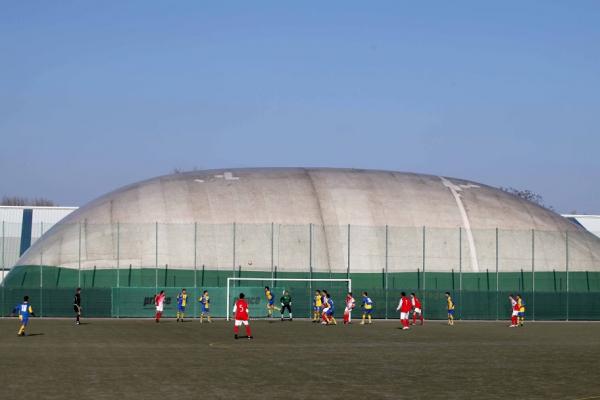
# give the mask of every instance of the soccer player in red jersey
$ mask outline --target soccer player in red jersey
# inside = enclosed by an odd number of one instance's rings
[[[513,328],[514,327],[518,327],[519,319],[520,306],[514,296],[512,294],[508,296],[510,301],[512,313],[511,314],[511,324],[509,327]]]
[[[253,339],[253,338],[249,324],[248,304],[245,298],[244,293],[240,293],[239,298],[235,303],[233,308],[234,318],[234,338],[238,340],[239,325],[245,325],[246,334],[248,339]]]
[[[164,302],[166,297],[165,292],[161,290],[159,294],[155,295],[155,299],[156,311],[155,320],[157,323],[159,322],[163,312],[164,306]]]
[[[412,324],[416,326],[416,323],[417,315],[422,325],[424,324],[424,320],[423,316],[422,305],[420,300],[416,295],[415,293],[411,293],[410,297],[411,297],[412,308],[413,314],[413,320]]]
[[[351,313],[352,311],[355,307],[355,300],[353,297],[351,292],[350,291],[347,295],[346,300],[346,304],[344,312],[343,320],[344,324],[351,324]]]
[[[397,311],[400,311],[400,319],[404,330],[409,330],[409,314],[412,308],[412,304],[410,300],[406,297],[406,293],[402,292],[398,307],[397,306]]]

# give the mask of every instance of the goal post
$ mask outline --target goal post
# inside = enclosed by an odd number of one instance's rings
[[[227,278],[226,301],[226,318],[229,322],[232,313],[231,310],[232,306],[231,299],[231,286],[232,282],[242,282],[246,281],[250,282],[255,281],[262,281],[260,282],[270,281],[273,287],[279,282],[303,282],[336,283],[342,282],[346,283],[348,292],[352,292],[352,279],[348,278],[274,278],[276,279],[268,278],[254,278],[232,277]]]

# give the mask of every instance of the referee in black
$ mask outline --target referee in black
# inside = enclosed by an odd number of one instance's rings
[[[73,303],[74,311],[76,315],[76,324],[80,326],[81,306],[81,288],[77,288],[74,297]]]

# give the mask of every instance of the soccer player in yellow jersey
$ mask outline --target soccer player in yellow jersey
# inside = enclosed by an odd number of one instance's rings
[[[198,299],[201,304],[200,324],[204,322],[204,317],[207,317],[207,322],[212,323],[210,312],[210,298],[209,294],[207,290],[205,290],[200,298]]]
[[[275,307],[274,302],[274,296],[269,287],[265,285],[265,293],[267,301],[267,309],[268,317],[271,318],[274,310],[279,310],[279,308]]]
[[[362,294],[362,305],[363,311],[361,325],[365,325],[365,318],[368,318],[368,323],[371,324],[372,322],[372,316],[371,316],[373,308],[373,301],[368,295],[366,291],[365,290]]]
[[[177,311],[176,315],[177,319],[176,322],[180,322],[178,321],[184,322],[184,316],[187,304],[187,296],[188,296],[185,288],[178,294],[177,299]]]
[[[322,295],[320,291],[321,290],[317,290],[316,289],[315,294],[313,301],[313,317],[312,321],[314,324],[314,322],[318,323],[319,322],[322,308]]]
[[[448,321],[448,325],[454,325],[454,319],[455,305],[453,301],[449,292],[446,292],[445,295],[447,299],[447,305]]]
[[[525,305],[520,295],[517,295],[516,298],[518,309],[518,322],[521,327],[524,325],[525,315]]]

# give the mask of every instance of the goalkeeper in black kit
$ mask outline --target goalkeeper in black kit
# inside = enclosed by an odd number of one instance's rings
[[[74,296],[73,304],[74,310],[76,317],[76,324],[80,326],[81,306],[81,289],[79,288],[78,287]]]
[[[284,319],[284,312],[287,308],[289,315],[289,320],[292,321],[292,308],[291,310],[292,299],[288,291],[284,291],[283,295],[280,300],[281,306],[281,321],[285,320]]]

